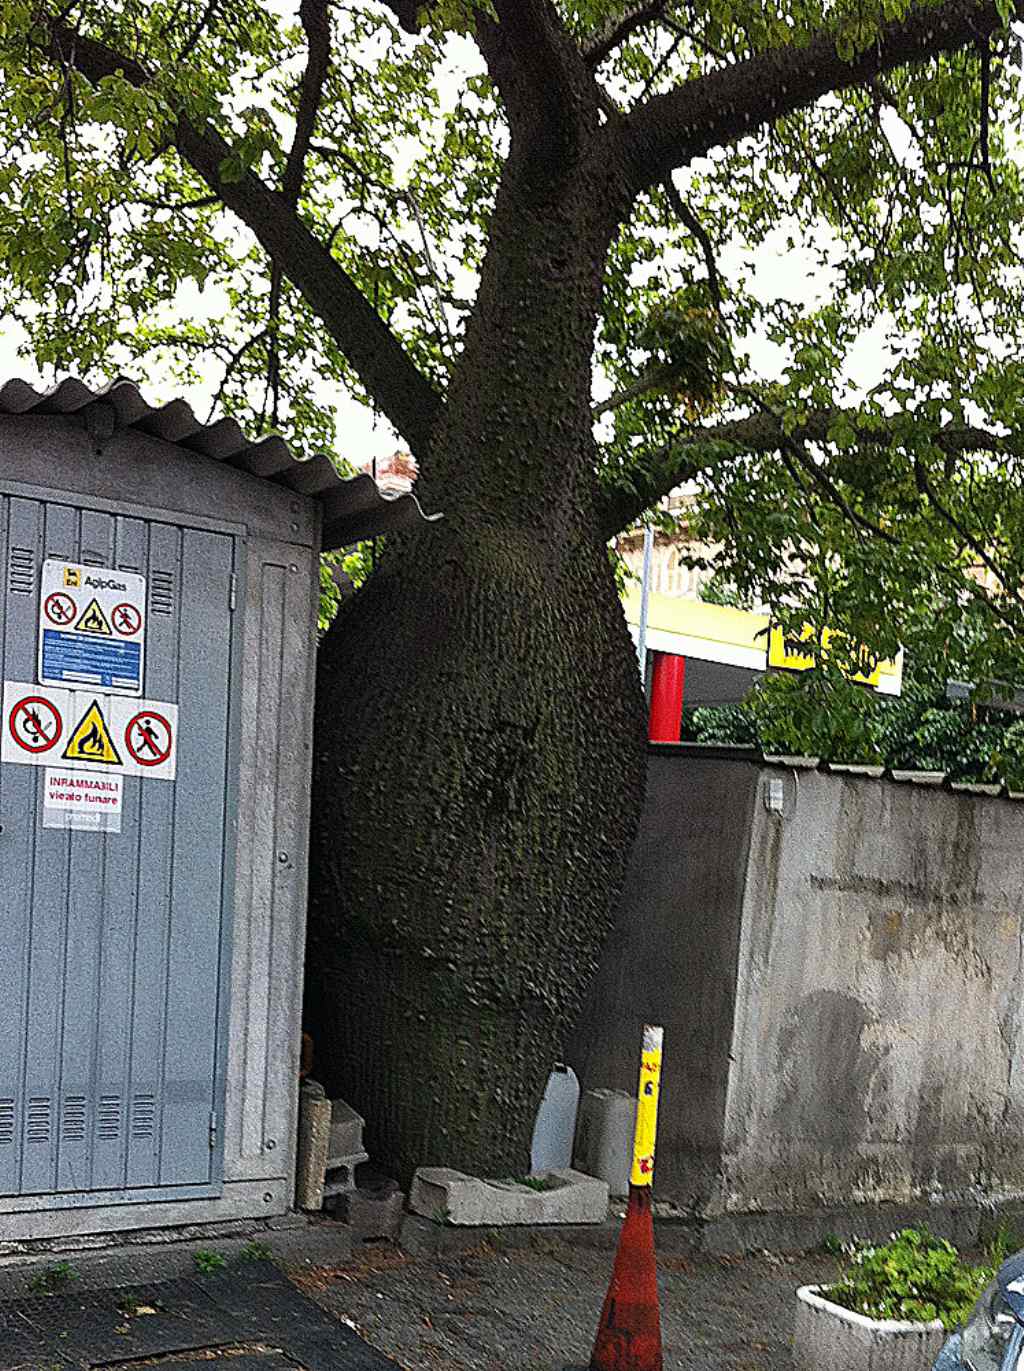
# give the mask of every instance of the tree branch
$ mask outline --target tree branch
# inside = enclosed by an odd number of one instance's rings
[[[670,205],[676,215],[697,241],[703,253],[708,277],[709,290],[717,310],[721,315],[722,305],[721,281],[711,238],[696,215],[684,201],[671,175],[665,178],[664,189]]]
[[[383,0],[395,16],[401,28],[409,34],[417,34],[420,28],[419,18],[420,12],[427,7],[423,0]]]
[[[609,539],[631,525],[646,510],[677,487],[697,478],[701,473],[742,456],[778,452],[791,444],[824,443],[837,420],[846,419],[863,443],[884,447],[899,443],[899,436],[892,430],[866,423],[857,412],[836,407],[813,412],[787,436],[774,412],[765,412],[715,425],[691,427],[675,444],[663,446],[638,459],[630,474],[631,487],[608,487],[600,516],[602,536]],[[1001,436],[979,427],[951,423],[937,428],[928,436],[936,448],[950,455],[986,450],[996,455],[1024,457],[1024,435]],[[818,477],[828,475],[815,465]]]
[[[481,14],[476,23],[476,39],[491,76],[502,95],[513,131],[522,130],[546,163],[556,165],[570,160],[578,143],[581,124],[589,115],[596,122],[599,99],[598,87],[573,37],[569,34],[551,0],[492,0],[496,20]]]
[[[330,25],[327,0],[301,0],[299,13],[307,41],[307,61],[302,80],[293,141],[282,178],[281,190],[287,201],[295,207],[301,193],[306,158],[313,133],[330,62]]]
[[[824,94],[867,83],[882,73],[973,44],[1002,26],[994,0],[943,0],[940,4],[920,3],[899,20],[883,24],[871,45],[848,61],[837,55],[841,27],[830,25],[801,45],[785,44],[687,82],[638,106],[626,120],[626,147],[632,163],[634,187],[639,191],[666,179],[671,170],[818,100]]]
[[[596,68],[636,31],[660,17],[667,7],[668,0],[650,0],[636,6],[620,18],[609,22],[602,31],[584,50],[584,59],[589,67]]]
[[[914,463],[915,480],[919,493],[925,497],[940,516],[961,538],[965,547],[971,550],[979,559],[982,565],[990,572],[1006,595],[1019,603],[1023,603],[1019,586],[1011,584],[983,543],[981,543],[939,497],[925,470],[919,455],[915,454]]]
[[[181,115],[173,131],[174,146],[216,195],[251,230],[272,261],[280,267],[318,315],[376,403],[419,457],[429,449],[431,435],[442,408],[442,399],[343,268],[309,230],[283,196],[272,190],[250,170],[237,180],[224,180],[221,169],[231,149],[210,123],[198,124]],[[91,84],[119,73],[133,85],[148,85],[150,75],[141,65],[92,38],[77,34],[61,18],[48,18],[49,56],[63,68],[71,62]]]
[[[301,0],[299,13],[307,42],[307,61],[302,78],[293,139],[281,180],[281,193],[294,211],[300,199],[307,157],[330,64],[330,22],[326,0]],[[279,337],[283,274],[281,262],[272,263],[268,307],[268,338],[266,386],[263,414],[269,413],[271,427],[276,428],[279,422],[281,371]]]

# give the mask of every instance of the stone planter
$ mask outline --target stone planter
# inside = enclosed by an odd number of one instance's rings
[[[607,1218],[608,1186],[605,1181],[565,1168],[543,1171],[536,1179],[544,1181],[547,1188],[535,1189],[514,1181],[480,1179],[448,1168],[420,1167],[415,1174],[409,1196],[409,1207],[414,1213],[454,1226],[474,1226],[580,1224],[601,1223]]]
[[[934,1360],[947,1335],[940,1321],[925,1323],[873,1319],[834,1304],[817,1292],[821,1287],[805,1286],[797,1291],[793,1365],[796,1371],[931,1371]]]

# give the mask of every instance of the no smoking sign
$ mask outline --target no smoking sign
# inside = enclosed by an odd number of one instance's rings
[[[63,721],[60,713],[50,699],[37,695],[30,695],[17,700],[10,708],[7,719],[7,730],[14,744],[32,756],[38,756],[49,752],[59,741],[63,732]]]

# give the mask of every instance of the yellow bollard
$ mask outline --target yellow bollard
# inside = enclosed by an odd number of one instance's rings
[[[652,1213],[652,1188],[662,1056],[663,1028],[644,1025],[641,1062],[628,1206],[590,1363],[590,1371],[661,1371],[663,1367]]]
[[[634,1143],[634,1152],[630,1181],[633,1186],[652,1186],[653,1176],[662,1057],[663,1028],[645,1025],[643,1031],[642,1049]]]

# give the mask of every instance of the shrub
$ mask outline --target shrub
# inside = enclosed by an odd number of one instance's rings
[[[884,1244],[855,1243],[845,1249],[849,1260],[838,1281],[822,1290],[822,1294],[834,1303],[872,1318],[926,1322],[939,1318],[947,1329],[954,1329],[965,1320],[985,1285],[991,1280],[994,1273],[992,1266],[972,1266],[962,1261],[956,1248],[948,1241],[935,1237],[926,1229],[907,1229],[895,1234]]]

